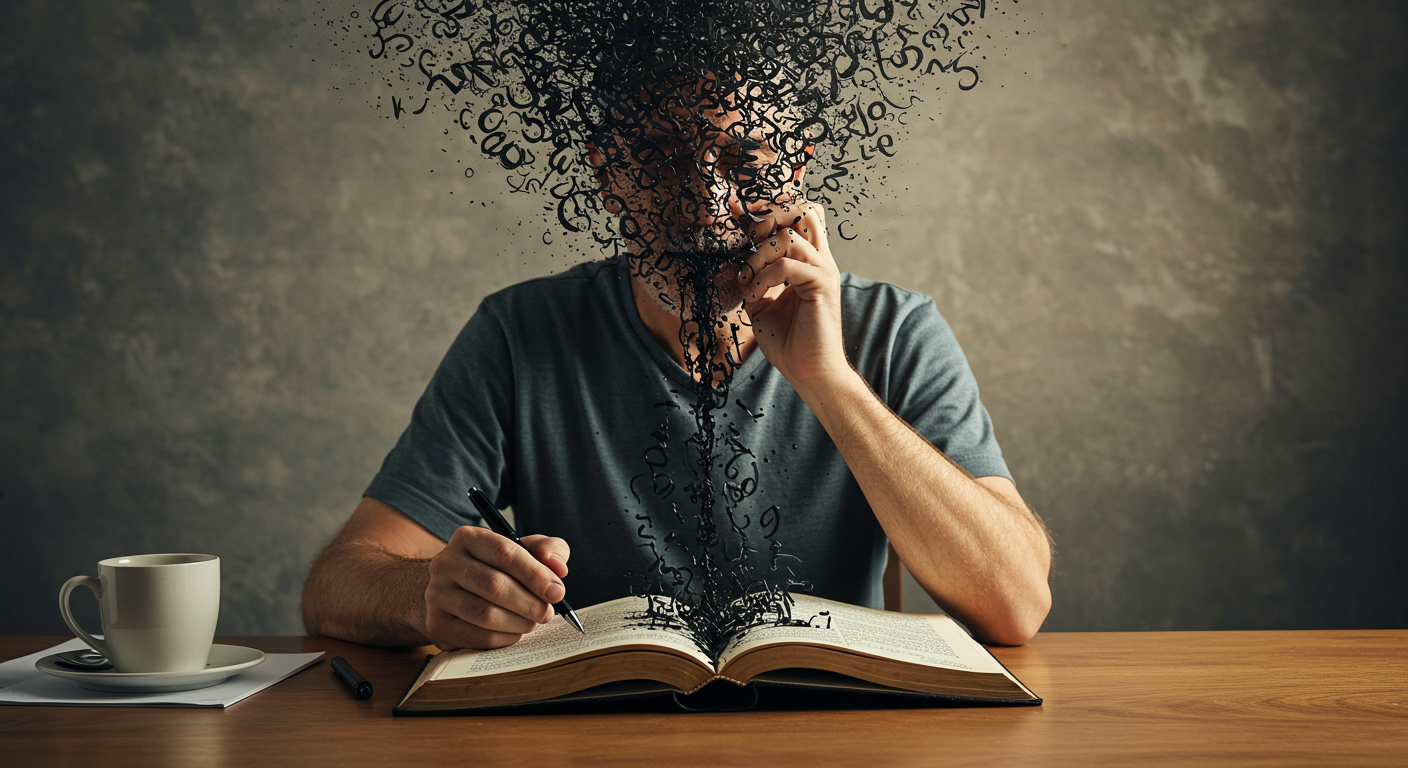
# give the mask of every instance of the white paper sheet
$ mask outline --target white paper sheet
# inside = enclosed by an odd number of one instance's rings
[[[266,654],[265,661],[214,686],[190,691],[154,693],[120,693],[93,691],[79,687],[75,682],[43,673],[35,668],[35,662],[46,656],[60,652],[88,648],[88,643],[76,638],[48,649],[0,664],[0,704],[21,705],[150,707],[227,707],[275,684],[310,666],[323,657],[323,652],[296,654]]]

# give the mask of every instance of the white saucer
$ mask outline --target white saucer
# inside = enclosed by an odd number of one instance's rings
[[[71,680],[83,688],[100,691],[131,693],[146,692],[169,692],[199,689],[215,685],[241,671],[260,664],[266,657],[263,651],[239,646],[213,644],[211,648],[206,669],[192,671],[151,673],[120,673],[110,669],[102,671],[83,671],[60,666],[55,661],[57,654],[41,658],[34,664],[39,671]]]

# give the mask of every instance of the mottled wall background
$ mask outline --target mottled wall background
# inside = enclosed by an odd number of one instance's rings
[[[860,239],[834,248],[843,268],[933,294],[965,345],[1024,495],[1048,519],[1058,546],[1050,630],[1408,626],[1408,557],[1404,557],[1405,311],[1405,12],[1399,3],[1075,1],[1022,3],[1003,57],[989,57],[977,90],[943,97],[933,121],[914,124],[889,197],[859,221]],[[460,176],[438,127],[376,112],[322,23],[325,4],[209,1],[58,3],[11,2],[0,40],[0,634],[62,632],[54,597],[66,576],[93,572],[100,557],[149,551],[212,551],[225,560],[221,633],[301,633],[297,602],[307,564],[355,505],[445,348],[485,293],[575,261],[541,244],[536,199],[504,195],[499,175]]]

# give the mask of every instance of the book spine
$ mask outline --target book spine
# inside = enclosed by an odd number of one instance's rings
[[[413,677],[402,695],[398,700],[398,704],[392,710],[393,716],[402,716],[410,714],[421,714],[404,711],[401,707],[410,695],[413,688],[435,655],[427,655],[421,667]]]

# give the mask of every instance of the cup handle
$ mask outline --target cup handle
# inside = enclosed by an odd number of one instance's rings
[[[108,644],[104,638],[95,637],[87,632],[80,626],[73,616],[70,609],[70,597],[73,590],[80,586],[88,587],[94,594],[101,601],[101,580],[97,577],[84,575],[73,577],[66,581],[60,592],[60,608],[63,619],[72,632],[110,660],[112,656]]]

